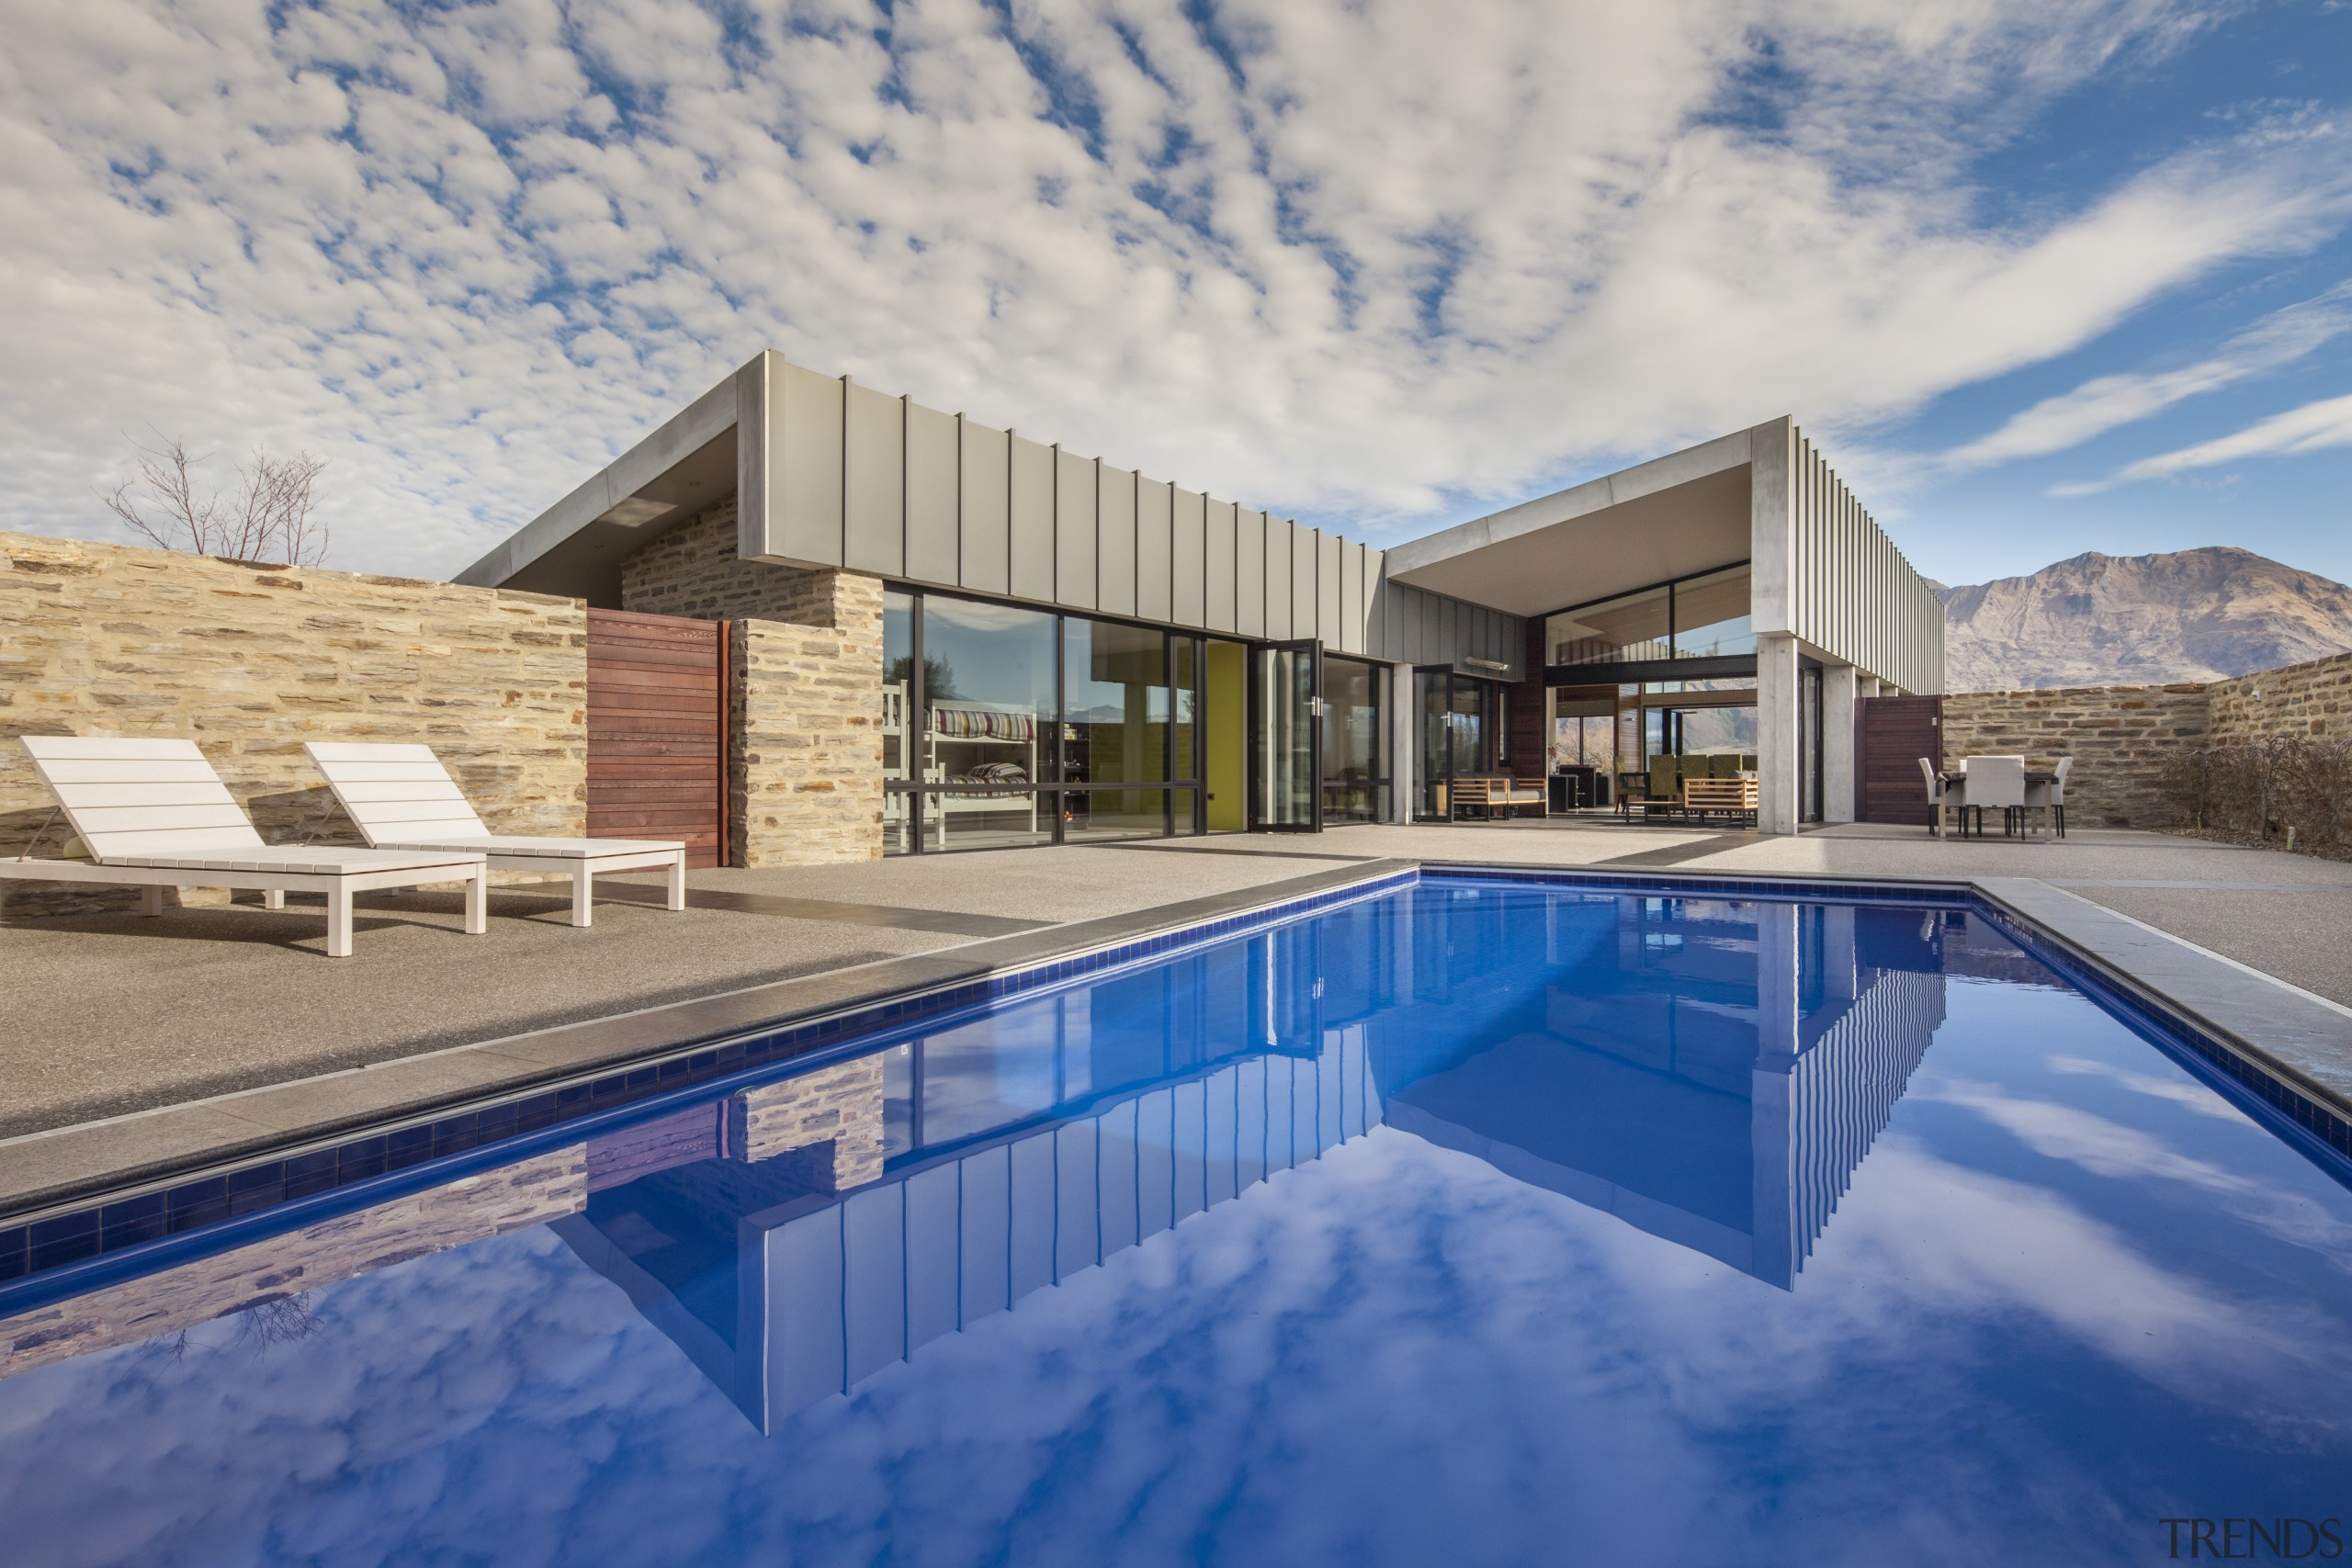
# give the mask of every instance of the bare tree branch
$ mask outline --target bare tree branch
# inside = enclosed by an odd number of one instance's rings
[[[325,556],[329,534],[314,516],[316,480],[327,464],[304,451],[288,459],[272,460],[258,444],[250,465],[239,466],[240,489],[234,497],[198,496],[193,468],[206,459],[191,456],[183,441],[175,438],[159,448],[140,447],[140,480],[122,485],[106,498],[108,508],[141,535],[160,547],[246,561],[273,560],[293,565],[316,564]],[[152,494],[153,516],[133,499],[134,482]]]

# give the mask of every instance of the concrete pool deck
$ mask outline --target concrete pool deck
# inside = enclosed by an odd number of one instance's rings
[[[326,962],[316,909],[198,908],[160,917],[83,916],[0,925],[0,1213],[142,1169],[173,1167],[333,1124],[342,1127],[641,1055],[769,1018],[942,983],[1361,877],[1382,863],[1458,862],[1604,868],[1611,872],[2010,880],[2114,912],[2097,939],[2129,952],[2136,921],[2340,1004],[2352,1001],[2352,865],[2151,834],[2079,829],[2065,841],[1944,842],[1914,829],[1838,828],[1787,838],[1559,819],[1488,825],[1338,828],[1317,837],[1260,836],[927,856],[852,865],[696,872],[687,912],[663,911],[650,882],[599,904],[594,928],[570,928],[561,898],[520,890],[494,895],[489,936],[462,936],[456,895],[385,896],[363,905],[356,957]],[[2292,1010],[2291,995],[2246,976],[2238,1013]],[[2320,1013],[2297,1024],[2297,1041],[2338,1029],[2352,1065],[2352,1021]]]

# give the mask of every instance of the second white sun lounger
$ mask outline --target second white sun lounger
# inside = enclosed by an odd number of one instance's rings
[[[398,850],[466,849],[484,853],[492,869],[565,874],[571,877],[571,925],[592,924],[592,878],[595,873],[664,866],[669,872],[667,907],[673,911],[685,908],[685,845],[681,841],[495,835],[484,825],[431,748],[423,744],[312,742],[304,747],[345,809],[371,845]]]
[[[20,739],[92,860],[0,860],[0,877],[143,886],[142,913],[160,916],[164,886],[208,886],[262,890],[269,908],[282,908],[286,891],[318,891],[327,896],[329,956],[351,956],[354,893],[462,880],[467,885],[466,931],[485,932],[487,870],[480,850],[390,851],[334,846],[266,846],[194,741],[185,739],[28,736]]]

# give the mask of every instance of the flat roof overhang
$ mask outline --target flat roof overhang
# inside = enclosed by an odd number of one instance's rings
[[[1531,618],[1748,559],[1753,536],[1751,492],[1752,431],[1741,431],[1396,547],[1385,556],[1388,579]]]
[[[645,542],[738,490],[738,377],[730,375],[530,524],[504,540],[452,580],[460,584],[500,587],[577,598],[605,607],[619,606],[620,561]]]

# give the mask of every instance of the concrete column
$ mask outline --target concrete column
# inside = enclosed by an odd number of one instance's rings
[[[1416,799],[1419,716],[1412,665],[1400,663],[1392,665],[1391,691],[1393,714],[1390,737],[1391,752],[1390,764],[1391,789],[1388,819],[1393,824],[1408,824],[1412,819],[1413,804]]]
[[[1860,682],[1857,668],[1849,664],[1831,664],[1824,667],[1822,708],[1824,775],[1824,820],[1827,823],[1850,823],[1858,819],[1860,795],[1855,735]]]
[[[1758,639],[1758,829],[1765,833],[1792,834],[1798,831],[1801,809],[1800,690],[1797,638],[1787,633],[1761,634]]]

